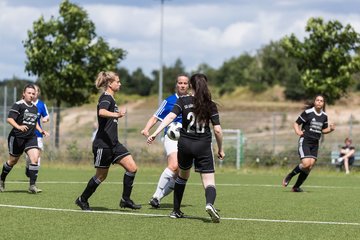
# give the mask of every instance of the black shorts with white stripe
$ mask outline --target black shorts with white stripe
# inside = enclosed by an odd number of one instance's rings
[[[94,161],[94,167],[97,168],[109,168],[111,164],[115,164],[118,161],[131,154],[130,153],[121,143],[117,143],[114,148],[99,148],[93,147]]]
[[[300,159],[307,158],[314,158],[316,161],[317,159],[318,152],[319,146],[319,141],[316,139],[314,139],[301,137],[299,138],[298,147],[298,151],[300,158]]]

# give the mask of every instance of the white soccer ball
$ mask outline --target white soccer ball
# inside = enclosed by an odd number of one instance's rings
[[[172,140],[178,141],[177,140],[179,139],[180,135],[180,129],[182,128],[182,124],[178,122],[172,122],[168,127],[167,132],[167,136]]]

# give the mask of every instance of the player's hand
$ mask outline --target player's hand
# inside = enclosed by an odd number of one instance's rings
[[[25,132],[29,129],[28,126],[24,125],[20,125],[18,129],[19,130],[22,132]]]
[[[149,137],[150,134],[148,130],[143,129],[141,132],[141,134],[145,136],[145,137]]]
[[[157,135],[152,134],[152,135],[148,137],[147,142],[149,144],[150,144],[155,140],[156,136]]]
[[[223,160],[225,156],[225,154],[223,150],[219,150],[221,151],[218,151],[218,157],[217,155],[218,159]]]
[[[118,118],[120,118],[126,115],[127,112],[125,107],[122,108],[118,110],[120,110],[118,113]]]
[[[334,131],[335,129],[335,124],[334,123],[330,123],[329,128],[330,126],[330,131]]]
[[[46,137],[50,136],[50,132],[49,134],[48,132],[44,130],[41,132],[44,137]]]

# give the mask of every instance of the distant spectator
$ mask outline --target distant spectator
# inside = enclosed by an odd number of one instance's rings
[[[350,144],[352,144],[352,140],[350,138],[346,138],[344,142],[345,142],[345,145],[341,147],[340,151],[340,155],[338,159],[337,160],[337,164],[341,166],[343,165],[345,168],[346,175],[350,173],[349,168],[353,163],[354,161],[355,148]]]

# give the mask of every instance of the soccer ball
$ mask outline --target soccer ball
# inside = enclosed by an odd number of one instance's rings
[[[182,124],[178,122],[172,122],[168,127],[167,132],[167,136],[172,140],[177,141],[179,139],[180,135],[180,129],[182,128]]]

